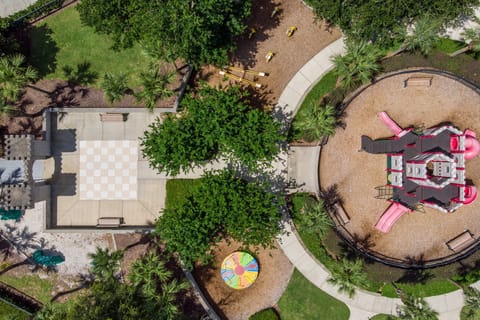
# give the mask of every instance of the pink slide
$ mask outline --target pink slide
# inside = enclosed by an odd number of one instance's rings
[[[466,135],[465,138],[465,151],[464,156],[467,160],[475,158],[480,152],[480,143],[475,137],[470,135]]]
[[[382,215],[379,220],[375,226],[376,229],[380,231],[385,233],[389,232],[394,223],[403,215],[407,212],[411,212],[412,210],[406,207],[399,203],[395,202],[390,205],[390,206]]]
[[[475,186],[471,185],[467,185],[466,187],[465,185],[464,198],[463,204],[469,204],[476,200],[476,199],[478,195],[477,189]]]
[[[404,130],[393,120],[392,120],[386,112],[380,112],[378,115],[382,121],[395,135],[396,136],[397,136]]]

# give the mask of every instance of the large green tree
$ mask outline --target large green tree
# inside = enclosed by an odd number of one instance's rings
[[[153,0],[149,1],[137,0],[111,1],[83,0],[77,6],[82,22],[87,25],[92,26],[97,32],[111,35],[117,49],[132,46],[135,42],[140,41],[152,51],[156,52],[166,60],[172,61],[179,58],[196,65],[207,63],[222,64],[227,63],[227,54],[235,48],[235,38],[245,30],[244,20],[250,13],[251,1],[213,0],[197,0],[189,1],[167,0]]]
[[[473,13],[473,8],[479,5],[480,0],[424,0],[420,1],[416,0],[386,0],[382,1],[374,0],[344,1],[332,0],[306,0],[306,3],[313,7],[315,13],[318,18],[327,20],[329,23],[338,25],[347,36],[352,39],[366,41],[373,41],[385,47],[389,46],[395,41],[394,32],[400,24],[405,27],[421,16],[429,16],[433,19],[437,19],[443,24],[454,24],[466,16],[471,16]]]
[[[186,96],[180,105],[186,110],[179,119],[173,115],[168,116],[162,121],[158,120],[150,126],[142,140],[143,153],[149,160],[152,167],[171,175],[175,175],[182,171],[187,171],[193,167],[220,155],[225,156],[234,161],[239,161],[244,165],[253,169],[274,159],[278,152],[280,143],[284,139],[280,132],[280,123],[265,112],[252,108],[244,102],[244,95],[237,86],[225,89],[203,86],[196,96]]]
[[[276,236],[280,231],[280,207],[283,203],[281,198],[274,194],[267,191],[268,185],[257,182],[247,182],[235,176],[234,172],[227,170],[213,173],[209,172],[205,174],[200,183],[192,193],[180,206],[166,208],[156,224],[156,229],[161,239],[165,240],[170,251],[179,253],[182,260],[187,266],[191,267],[195,261],[206,262],[211,257],[209,249],[221,238],[228,237],[246,245],[261,246],[265,247],[272,244]]]

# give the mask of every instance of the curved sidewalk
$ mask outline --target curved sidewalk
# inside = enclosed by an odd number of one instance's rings
[[[338,292],[337,288],[326,281],[330,276],[326,268],[308,253],[297,236],[291,221],[287,221],[284,225],[286,233],[278,239],[281,247],[285,254],[296,268],[312,283],[325,292],[346,304],[350,310],[350,319],[358,320],[367,319],[379,313],[397,315],[397,306],[401,304],[401,300],[397,298],[389,298],[370,292],[358,289],[354,297],[350,298],[346,295]],[[280,96],[278,106],[287,114],[294,116],[301,104],[305,96],[309,91],[327,72],[333,68],[333,64],[330,60],[330,56],[344,53],[343,39],[342,38],[327,46],[301,68],[290,81]],[[451,320],[460,319],[460,311],[464,304],[464,298],[461,289],[447,294],[425,298],[431,307],[439,312],[439,320]],[[309,174],[317,176],[318,164],[309,170]],[[318,185],[316,183],[314,191],[318,193]],[[315,155],[315,152],[307,152],[306,154]],[[301,172],[308,172],[305,167]]]

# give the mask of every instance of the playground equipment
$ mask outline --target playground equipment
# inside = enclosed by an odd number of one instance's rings
[[[60,255],[46,255],[44,251],[42,250],[37,250],[33,253],[32,257],[34,261],[38,264],[48,267],[56,265],[61,263],[65,261],[65,259]]]
[[[387,190],[377,186],[378,194],[376,198],[386,199],[394,203],[385,212],[377,223],[376,228],[383,232],[388,232],[392,226],[404,212],[414,210],[421,205],[449,213],[453,212],[463,205],[467,205],[475,201],[478,195],[476,186],[467,185],[465,165],[465,161],[476,157],[480,152],[480,143],[476,138],[476,133],[469,129],[463,132],[451,125],[444,125],[416,131],[411,128],[403,129],[384,112],[379,112],[379,117],[395,136],[389,139],[373,140],[366,136],[362,136],[362,150],[375,154],[387,153],[387,181],[386,188],[391,188],[392,194],[387,193]]]
[[[250,39],[255,35],[256,31],[257,30],[253,27],[251,27],[250,30],[248,37]]]
[[[261,88],[262,86],[261,84],[256,82],[256,77],[264,77],[268,75],[264,72],[254,71],[231,66],[226,66],[221,70],[219,72],[220,75],[227,77],[238,82],[245,83],[249,85],[253,86],[257,88]],[[252,76],[253,80],[244,79],[247,76]]]
[[[278,14],[280,10],[280,6],[275,6],[273,11],[272,12],[270,17],[273,18]]]
[[[294,36],[292,35],[296,32],[294,31],[297,31],[297,27],[296,26],[292,26],[288,28],[286,33],[288,37]]]
[[[406,213],[412,211],[410,208],[406,207],[401,204],[397,202],[393,202],[389,207],[382,215],[375,226],[376,229],[380,231],[385,233],[389,232],[391,228],[396,221],[402,216]]]
[[[273,52],[269,51],[265,57],[266,58],[266,62],[271,62],[269,61],[273,58],[274,54]]]
[[[221,274],[222,278],[227,285],[232,288],[238,290],[247,288],[253,284],[256,280],[258,276],[259,268],[257,260],[253,256],[246,252],[237,251],[227,256],[224,260],[221,266]]]

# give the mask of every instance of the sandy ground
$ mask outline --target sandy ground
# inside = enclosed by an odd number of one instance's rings
[[[249,316],[263,309],[271,307],[277,303],[287,286],[293,271],[293,267],[281,249],[261,249],[254,255],[258,262],[260,269],[258,277],[255,283],[247,289],[239,290],[232,289],[226,285],[221,277],[221,266],[223,259],[231,253],[241,249],[241,244],[233,242],[230,246],[223,242],[221,242],[215,252],[215,258],[211,268],[198,268],[193,271],[194,275],[201,286],[205,289],[211,301],[215,303],[220,314],[224,319],[235,320],[248,319]]]
[[[96,247],[111,247],[111,234],[104,234],[87,232],[83,233],[47,233],[42,231],[44,215],[43,210],[43,203],[37,203],[34,209],[26,210],[25,214],[20,222],[4,221],[0,221],[0,227],[11,240],[25,250],[26,254],[31,254],[37,249],[51,250],[64,256],[65,261],[57,266],[57,270],[58,274],[71,277],[87,273],[90,265],[90,259],[87,254],[95,252]]]
[[[480,128],[478,121],[480,117],[480,97],[478,93],[460,83],[445,77],[433,75],[432,87],[403,87],[403,81],[410,75],[399,75],[381,81],[367,89],[348,106],[346,118],[346,129],[337,131],[322,151],[320,163],[320,181],[322,188],[338,183],[339,190],[345,201],[344,206],[351,218],[350,223],[346,225],[347,229],[361,238],[369,237],[374,244],[373,250],[394,258],[417,257],[423,256],[427,260],[441,257],[451,254],[445,243],[468,228],[477,238],[480,234],[480,200],[462,207],[454,213],[446,214],[436,210],[426,208],[426,213],[415,212],[401,217],[387,234],[383,234],[374,228],[375,223],[389,205],[385,200],[377,200],[375,187],[387,184],[385,171],[386,161],[385,155],[375,155],[364,152],[359,152],[361,144],[361,135],[367,135],[374,139],[393,136],[391,132],[384,126],[377,116],[378,112],[385,111],[404,128],[412,125],[430,127],[443,122],[451,122],[462,131],[468,128],[478,132]],[[466,162],[466,177],[478,186],[480,181],[480,157]]]
[[[336,28],[328,29],[321,23],[314,23],[313,12],[298,0],[255,0],[253,4],[251,17],[247,23],[249,27],[244,35],[240,37],[237,51],[232,55],[231,65],[267,73],[268,77],[257,77],[257,82],[263,84],[264,88],[251,90],[261,105],[269,105],[275,104],[286,85],[300,68],[322,49],[340,37],[340,32]],[[218,73],[218,69],[209,67],[201,70],[200,77],[207,80],[212,84],[226,83]],[[296,26],[297,30],[292,37],[287,37],[286,32],[290,26]],[[279,13],[271,19],[271,14],[275,6],[279,6]],[[265,55],[271,51],[274,55],[270,62],[266,62]],[[249,40],[248,35],[251,27],[255,28],[256,32]],[[253,80],[253,76],[246,79]]]

